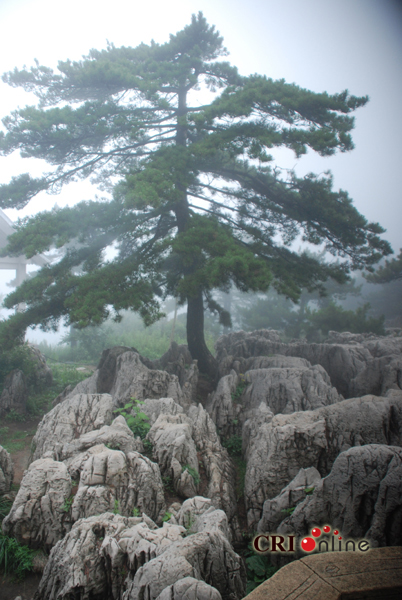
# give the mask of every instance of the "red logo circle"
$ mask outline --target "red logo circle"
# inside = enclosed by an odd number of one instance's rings
[[[307,551],[305,552],[310,552],[315,549],[316,544],[314,540],[312,538],[308,537],[305,538],[304,537],[301,543],[302,550]]]
[[[313,528],[311,532],[312,535],[317,538],[318,537],[321,535],[321,530],[318,528]]]
[[[329,533],[331,529],[329,526],[324,526],[323,529],[324,533]]]

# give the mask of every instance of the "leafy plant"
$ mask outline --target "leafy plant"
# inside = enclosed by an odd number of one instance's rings
[[[139,517],[141,516],[141,512],[139,508],[138,507],[134,507],[132,511],[132,516],[135,517]]]
[[[296,506],[292,507],[290,507],[286,509],[282,509],[282,511],[281,512],[288,515],[292,515],[296,508]]]
[[[11,509],[13,502],[11,499],[8,499],[4,497],[0,498],[0,522],[7,516]]]
[[[279,568],[271,564],[268,557],[254,553],[246,558],[247,576],[247,585],[246,594],[249,594],[254,589],[273,575]]]
[[[141,411],[139,405],[144,403],[132,397],[131,402],[125,404],[124,408],[119,408],[112,411],[116,414],[122,415],[126,420],[128,426],[135,436],[139,436],[143,440],[150,429],[149,418],[145,413]]]
[[[172,513],[171,513],[167,511],[166,511],[162,519],[163,522],[165,522],[169,521],[172,516]]]
[[[183,472],[187,470],[193,478],[195,485],[198,486],[200,482],[200,476],[197,470],[188,465],[184,465],[182,468],[182,472]]]
[[[68,513],[70,510],[74,500],[74,496],[70,496],[68,499],[67,498],[61,508],[62,511]]]
[[[166,475],[162,477],[162,481],[163,485],[167,491],[173,494],[175,490],[174,491],[172,476],[170,475]]]
[[[18,422],[24,422],[28,419],[26,415],[19,412],[14,409],[11,409],[7,414],[5,418],[7,421]]]
[[[244,377],[244,375],[240,374],[240,381],[237,386],[235,390],[231,395],[233,402],[240,402],[242,394],[247,386],[247,383]]]
[[[0,531],[0,565],[4,570],[4,574],[11,573],[15,579],[21,580],[25,575],[27,571],[31,571],[33,566],[33,556],[35,555],[36,551],[22,545],[15,539],[4,535],[3,535]]]
[[[313,493],[315,489],[314,485],[313,487],[306,487],[304,490],[304,491],[306,495],[310,495],[313,494]]]
[[[120,514],[119,503],[119,502],[116,498],[114,502],[114,507],[113,512],[115,515]]]
[[[231,456],[241,456],[242,454],[242,437],[238,435],[235,434],[227,439],[222,441],[222,446],[226,448]]]
[[[150,440],[146,439],[143,440],[144,454],[149,457],[151,457],[152,456],[153,446],[152,442]]]

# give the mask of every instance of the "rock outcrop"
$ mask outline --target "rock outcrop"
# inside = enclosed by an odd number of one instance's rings
[[[69,532],[52,550],[38,590],[34,600],[49,600],[56,597],[60,600],[66,600],[74,594],[74,598],[107,598],[133,600],[144,598],[193,598],[239,600],[244,596],[245,572],[242,561],[234,552],[220,527],[214,525],[226,518],[222,511],[209,510],[207,500],[204,521],[207,525],[208,532],[195,530],[191,536],[186,537],[186,529],[178,524],[164,523],[160,529],[147,517],[125,517],[108,513],[77,521]],[[217,520],[214,512],[222,513]]]
[[[79,394],[111,394],[114,407],[123,405],[132,398],[143,401],[148,398],[156,398],[168,397],[173,398],[180,406],[189,402],[187,396],[183,393],[177,375],[172,375],[165,371],[153,369],[153,364],[142,357],[132,349],[124,347],[116,347],[103,352],[97,369],[92,376],[78,384],[70,393],[69,397]]]
[[[282,343],[278,332],[266,330],[260,330],[249,333],[241,331],[223,336],[216,343],[217,357],[222,375],[228,374],[235,360],[275,354],[304,358],[313,365],[321,365],[329,375],[333,386],[346,398],[371,394],[382,395],[389,389],[402,389],[402,337],[370,337],[364,338],[346,337],[343,333],[339,337],[331,338],[329,342],[320,344],[302,342]]]
[[[249,444],[247,448],[247,468],[245,482],[245,495],[249,526],[254,527],[261,517],[262,506],[265,500],[274,498],[291,481],[301,468],[315,467],[323,477],[329,474],[336,457],[342,452],[354,446],[362,446],[369,443],[402,446],[402,393],[396,392],[387,398],[371,396],[346,400],[338,403],[311,411],[299,412],[288,415],[279,414],[273,417],[268,414],[260,415],[248,424],[250,430],[254,432],[249,438]]]
[[[264,406],[275,414],[288,414],[303,410],[310,410],[338,402],[343,399],[332,386],[328,375],[320,365],[311,366],[306,360],[298,358],[277,355],[272,357],[258,357],[250,359],[242,359],[234,361],[233,368],[230,374],[224,376],[219,380],[216,392],[212,393],[208,399],[207,410],[222,434],[227,437],[236,433],[238,427],[233,427],[240,420],[242,424],[254,414],[260,412]]]
[[[10,491],[13,480],[14,473],[13,468],[11,457],[7,450],[0,445],[0,494],[4,494]]]
[[[304,536],[318,524],[330,524],[341,532],[343,539],[352,538],[356,540],[363,538],[370,542],[371,547],[382,546],[402,546],[402,448],[398,447],[373,444],[351,448],[338,456],[329,475],[320,481],[316,481],[314,492],[297,505],[292,515],[283,521],[276,531]],[[260,522],[259,528],[266,524]]]

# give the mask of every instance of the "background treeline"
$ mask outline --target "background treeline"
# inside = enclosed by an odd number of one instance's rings
[[[304,290],[297,305],[271,289],[265,294],[245,294],[233,289],[230,293],[216,293],[216,299],[231,313],[232,327],[224,327],[219,324],[218,315],[207,312],[205,316],[205,330],[208,347],[212,351],[216,340],[219,336],[232,330],[250,331],[263,328],[281,330],[284,341],[304,338],[311,342],[323,341],[331,330],[358,333],[372,332],[380,335],[385,333],[385,327],[402,327],[402,279],[383,284],[369,283],[361,276],[342,286],[330,280],[325,285],[325,296]],[[169,347],[172,338],[179,344],[186,344],[186,309],[178,307],[178,313],[174,324],[175,300],[170,298],[163,307],[167,316],[148,328],[144,327],[139,315],[127,312],[120,323],[108,322],[98,327],[91,327],[81,330],[72,329],[57,346],[51,346],[44,342],[39,343],[40,350],[50,359],[67,362],[74,361],[97,363],[103,349],[116,345],[122,345],[136,348],[140,353],[151,359],[159,358]]]

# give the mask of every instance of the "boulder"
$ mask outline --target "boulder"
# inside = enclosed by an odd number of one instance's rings
[[[195,480],[191,473],[192,471],[199,476],[199,466],[195,444],[192,435],[193,426],[191,421],[183,412],[175,415],[163,414],[161,413],[146,437],[152,442],[153,448],[153,457],[158,463],[163,474],[172,478],[173,485],[176,493],[185,498],[189,498],[196,495],[199,481]]]
[[[105,425],[99,429],[96,429],[83,434],[78,438],[74,439],[70,442],[63,444],[59,450],[59,460],[64,461],[71,457],[99,444],[103,444],[108,448],[115,450],[120,450],[127,454],[130,452],[143,452],[143,444],[139,437],[134,438],[134,435],[127,425],[126,419],[120,415],[112,421],[111,425]]]
[[[313,466],[306,469],[301,469],[293,480],[281,491],[279,495],[272,499],[269,499],[264,502],[261,520],[258,522],[257,531],[262,533],[271,532],[276,532],[281,522],[287,517],[284,516],[294,509],[296,505],[305,500],[307,496],[311,494],[322,480],[321,475]]]
[[[0,494],[4,494],[10,491],[13,480],[14,474],[13,466],[11,456],[6,449],[0,446]]]
[[[113,418],[113,398],[108,394],[97,394],[77,394],[70,396],[47,413],[39,424],[36,434],[32,442],[32,461],[42,457],[48,451],[52,457],[57,460],[63,445],[77,439],[83,434],[100,428],[111,423]]]
[[[315,467],[323,477],[328,475],[337,456],[342,452],[354,446],[362,446],[370,443],[402,446],[402,392],[395,392],[389,398],[369,396],[347,400],[311,411],[298,412],[288,415],[279,414],[273,417],[268,414],[260,416],[252,421],[250,428],[253,432],[249,437],[246,452],[248,458],[245,482],[245,496],[249,526],[253,527],[260,520],[262,508],[265,500],[274,498],[295,476],[301,468]]]
[[[400,546],[402,542],[402,448],[398,447],[373,444],[351,448],[338,456],[328,476],[317,483],[313,493],[297,506],[292,515],[282,522],[277,531],[304,536],[314,527],[321,524],[329,524],[340,531],[343,539],[352,538],[357,540],[363,538],[369,540],[371,547],[382,546]]]
[[[79,479],[78,489],[71,505],[71,519],[73,523],[82,518],[109,511],[113,511],[126,516],[132,516],[134,508],[157,521],[161,521],[166,509],[159,467],[147,458],[137,452],[130,452],[126,454],[121,451],[109,449],[102,445],[91,447],[89,452],[77,456],[69,466],[69,472],[74,480]]]
[[[346,398],[368,394],[382,394],[386,392],[385,386],[390,384],[393,389],[401,389],[400,384],[402,341],[402,336],[366,337],[355,336],[351,334],[341,334],[337,337],[332,337],[328,343],[317,344],[300,341],[289,343],[281,342],[278,332],[266,330],[259,330],[249,333],[242,331],[221,336],[216,344],[217,358],[221,374],[226,375],[237,359],[244,364],[245,360],[253,357],[276,354],[304,358],[312,365],[321,365],[329,375],[333,386]],[[399,362],[393,366],[392,371],[383,379],[383,366],[396,358]]]
[[[203,465],[208,483],[201,493],[212,500],[212,504],[217,508],[224,510],[228,518],[230,527],[235,539],[239,539],[241,536],[237,516],[237,505],[235,487],[235,472],[233,464],[226,449],[222,447],[213,422],[201,404],[197,407],[191,405],[188,415],[193,425],[192,437],[197,449],[199,462]]]
[[[12,371],[5,377],[4,382],[3,390],[0,397],[0,416],[3,416],[11,410],[15,410],[19,412],[26,412],[26,405],[28,397],[28,390],[24,374],[19,368]]]
[[[113,590],[119,590],[123,585],[126,574],[123,570],[123,564],[120,570],[114,569],[110,563],[108,564],[102,552],[102,546],[105,540],[111,536],[114,540],[127,529],[140,522],[141,518],[130,518],[107,513],[98,516],[80,520],[74,524],[70,532],[54,546],[51,552],[37,591],[34,596],[34,600],[52,600],[56,597],[60,600],[68,600],[73,597],[79,600],[83,600],[87,598],[119,598],[119,595],[112,595]]]
[[[181,388],[183,392],[182,405],[186,407],[196,402],[196,392],[199,372],[198,370],[197,361],[193,360],[187,346],[185,345],[179,345],[173,341],[168,350],[159,360],[153,361],[154,368],[163,370],[178,377]]]
[[[63,463],[55,461],[50,458],[45,458],[33,462],[25,473],[15,500],[10,512],[3,521],[3,532],[10,537],[14,537],[21,543],[26,544],[33,548],[44,548],[49,549],[64,536],[66,528],[68,500],[71,496],[72,486],[70,477],[67,468]]]
[[[176,598],[204,598],[214,600],[221,598],[240,600],[245,594],[245,571],[241,559],[235,554],[223,533],[225,516],[221,511],[210,510],[210,500],[205,503],[208,514],[209,532],[202,531],[186,537],[186,530],[181,526],[168,523],[159,528],[147,517],[127,517],[106,513],[77,521],[69,532],[52,550],[34,600],[68,600],[73,597],[78,600],[89,598],[109,598],[130,600],[136,598],[156,598],[161,594],[176,594]],[[213,512],[222,513],[215,518]]]
[[[154,398],[171,397],[180,405],[185,399],[177,375],[171,375],[165,371],[152,369],[152,363],[142,357],[132,349],[124,347],[114,347],[103,352],[97,369],[92,376],[78,384],[70,393],[69,397],[79,394],[110,394],[113,398],[113,407],[122,406],[133,398],[143,401],[147,398]]]
[[[158,596],[156,600],[221,600],[222,597],[216,588],[214,588],[202,581],[195,579],[192,577],[185,577],[163,590]]]

